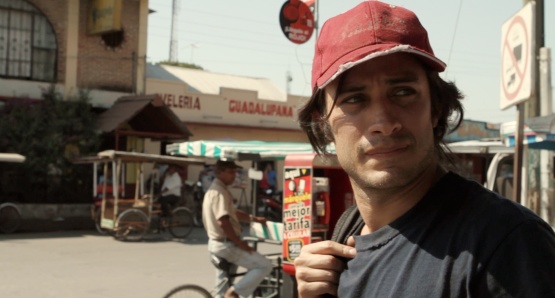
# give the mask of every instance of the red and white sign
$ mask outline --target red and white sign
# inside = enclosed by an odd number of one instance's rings
[[[301,0],[288,0],[283,5],[279,13],[280,24],[282,31],[289,40],[297,44],[302,44],[309,40],[314,30],[315,23],[314,22],[314,16],[309,6]]]
[[[311,243],[313,214],[312,205],[312,169],[309,167],[284,167],[284,184],[283,221],[284,225],[283,244],[282,248],[284,258],[287,262],[291,262],[298,257],[303,246]]]
[[[180,120],[187,123],[204,123],[216,125],[236,125],[250,127],[265,127],[281,129],[291,129],[296,130],[300,129],[298,124],[295,120],[297,116],[297,107],[307,98],[299,96],[290,96],[287,101],[279,101],[260,99],[257,93],[252,91],[221,88],[220,94],[207,94],[188,91],[185,84],[171,81],[153,80],[147,80],[147,90],[148,94],[158,93],[162,98],[165,104],[170,107]]]
[[[534,40],[535,32],[535,6],[534,2],[528,2],[519,12],[503,24],[502,29],[502,35],[501,54],[502,58],[501,71],[500,102],[500,109],[503,110],[526,100],[530,98],[532,94],[532,85],[534,74],[533,70],[534,66],[534,54],[535,44]]]

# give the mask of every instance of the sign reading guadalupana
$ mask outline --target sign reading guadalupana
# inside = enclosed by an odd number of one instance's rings
[[[278,104],[270,103],[266,103],[247,101],[242,101],[231,99],[229,102],[229,112],[234,113],[256,114],[261,115],[271,116],[288,117],[293,117],[293,110],[291,106],[287,106]]]
[[[232,99],[223,98],[221,103],[217,98],[202,98],[202,96],[167,94],[162,94],[163,101],[166,105],[172,108],[180,110],[192,110],[203,111],[203,106],[207,107],[206,111],[212,113],[217,113],[220,109],[223,117],[225,117],[225,114],[244,114],[279,117],[292,118],[294,117],[294,109],[293,105],[286,103],[281,103]],[[228,108],[224,110],[221,110],[222,103]],[[209,105],[208,101],[212,102]]]

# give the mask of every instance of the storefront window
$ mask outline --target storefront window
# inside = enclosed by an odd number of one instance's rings
[[[0,76],[41,81],[54,81],[56,70],[56,42],[55,35],[51,26],[46,17],[33,6],[26,1],[20,0],[0,0]]]

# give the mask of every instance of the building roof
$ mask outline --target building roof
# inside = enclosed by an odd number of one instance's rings
[[[271,80],[267,79],[216,73],[202,70],[165,65],[158,65],[148,64],[147,77],[150,78],[175,81],[176,78],[188,85],[189,91],[207,94],[220,95],[222,88],[253,91],[257,93],[259,99],[283,102],[287,101],[287,93],[275,85]]]
[[[98,117],[97,122],[99,128],[105,133],[120,133],[125,132],[139,136],[148,137],[155,139],[188,139],[192,134],[169,107],[165,105],[160,96],[156,95],[134,96],[125,96],[118,99],[111,108],[107,110]]]
[[[184,82],[181,79],[175,76],[169,72],[160,65],[157,65],[149,63],[147,65],[146,74],[147,78],[153,78],[161,80],[180,82]]]

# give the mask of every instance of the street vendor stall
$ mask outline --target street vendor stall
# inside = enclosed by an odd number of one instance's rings
[[[299,254],[302,247],[310,243],[330,239],[335,224],[344,210],[354,204],[352,189],[347,174],[340,166],[335,155],[317,155],[313,154],[293,155],[287,156],[285,160],[284,177],[283,220],[284,224],[283,247],[283,271],[293,277],[295,273],[293,261]]]
[[[211,157],[215,159],[244,160],[253,161],[253,167],[256,168],[256,163],[265,160],[278,160],[283,161],[283,169],[277,168],[282,173],[283,193],[281,200],[283,213],[282,222],[274,224],[270,222],[264,227],[256,226],[250,231],[256,236],[282,242],[283,261],[284,281],[284,297],[293,297],[295,291],[294,280],[294,268],[293,261],[299,253],[302,246],[314,242],[330,239],[335,223],[344,210],[354,202],[350,183],[346,174],[339,165],[335,155],[318,156],[314,152],[311,145],[307,143],[244,141],[209,141],[203,140],[169,145],[166,148],[167,153],[174,155]],[[334,152],[332,147],[327,151]]]
[[[259,163],[266,161],[272,161],[277,162],[281,165],[286,156],[298,154],[313,154],[313,149],[309,143],[291,142],[269,142],[250,140],[252,141],[216,140],[198,140],[171,144],[167,145],[165,153],[176,156],[201,157],[214,161],[219,159],[223,160],[246,161],[252,161],[247,176],[253,180],[250,190],[251,199],[247,201],[252,202],[251,208],[253,214],[259,214],[258,205],[260,200],[254,199],[259,197],[258,182],[262,177],[259,167]],[[247,200],[245,193],[248,192],[248,185],[245,184],[240,186],[242,191],[239,208],[242,208],[243,200]],[[282,171],[281,166],[274,166],[277,172]],[[195,176],[190,174],[188,176]]]

